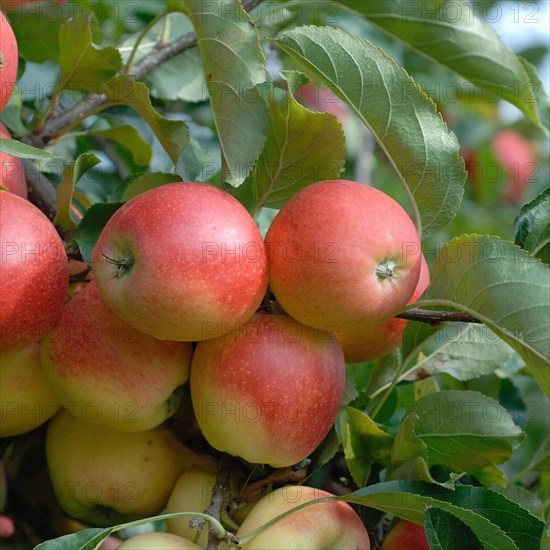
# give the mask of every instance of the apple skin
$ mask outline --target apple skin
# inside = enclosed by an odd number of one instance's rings
[[[52,390],[43,376],[40,365],[40,347],[37,343],[19,351],[0,353],[0,437],[7,437],[26,433],[40,426],[55,414],[60,407],[60,404]]]
[[[27,200],[7,191],[0,191],[0,280],[2,288],[0,295],[0,351],[5,352],[23,348],[40,340],[55,323],[62,310],[68,287],[68,260],[63,243],[54,227],[45,215]]]
[[[278,550],[282,549],[309,550],[323,549],[340,550],[370,550],[370,542],[368,534],[360,518],[350,505],[341,501],[329,501],[312,505],[288,516],[273,524],[248,542],[242,545],[242,550]],[[334,496],[325,491],[304,486],[286,486],[266,495],[254,507],[237,532],[237,537],[242,538],[275,517],[299,505],[315,499]]]
[[[154,533],[147,533],[135,536],[122,543],[117,550],[149,550],[153,549],[164,550],[188,550],[201,549],[202,547],[182,537],[169,533],[156,532]]]
[[[12,29],[4,13],[0,12],[0,112],[4,109],[12,94],[17,79],[18,61],[18,47],[16,39]]]
[[[0,151],[0,184],[5,187],[11,192],[25,199],[28,199],[28,194],[26,178],[22,159]],[[6,127],[0,121],[0,138],[10,139],[12,137]]]
[[[266,463],[276,467],[290,466],[306,458],[321,442],[332,426],[343,396],[345,381],[345,366],[342,350],[334,335],[311,329],[287,316],[258,313],[246,324],[233,334],[197,343],[192,362],[190,380],[192,402],[199,427],[209,443],[218,450],[240,457],[252,463]]]
[[[251,317],[259,306],[267,288],[267,261],[261,234],[245,208],[229,194],[208,184],[198,183],[175,183],[162,186],[138,195],[117,211],[105,226],[95,247],[93,257],[94,276],[107,305],[122,318],[140,330],[157,338],[178,341],[196,341],[218,336],[241,325]],[[127,261],[126,268],[114,263]]]
[[[399,520],[395,526],[391,530],[384,540],[382,545],[381,550],[430,550],[423,526],[415,523],[403,520]]]
[[[394,317],[378,325],[368,325],[364,330],[346,333],[337,333],[336,335],[342,347],[346,362],[362,362],[386,355],[401,345],[403,332],[407,324],[407,320]],[[417,301],[430,284],[430,276],[428,267],[424,257],[422,255],[420,274],[417,286],[410,300],[409,305]]]
[[[396,314],[405,306],[415,290],[419,278],[421,251],[417,230],[408,215],[399,204],[387,195],[367,185],[343,180],[329,180],[310,185],[293,196],[278,213],[268,230],[265,241],[269,267],[269,284],[282,308],[292,317],[309,326],[332,332],[353,332],[359,326],[383,322]]]
[[[300,87],[296,95],[299,100],[307,107],[319,112],[329,113],[335,115],[343,124],[348,113],[348,109],[347,105],[328,89],[312,82],[310,82]]]
[[[49,472],[59,502],[66,513],[75,518],[97,526],[113,525],[159,514],[165,506],[173,486],[184,469],[191,466],[180,456],[168,430],[161,428],[139,432],[121,432],[78,420],[63,408],[49,423],[46,439],[46,454]]]
[[[143,431],[157,426],[174,413],[180,400],[178,388],[188,380],[192,351],[191,343],[161,341],[139,331],[115,315],[104,303],[95,282],[91,281],[78,295],[66,304],[56,324],[42,341],[41,359],[44,375],[61,402],[65,404],[78,419],[95,423],[105,427],[127,431]]]

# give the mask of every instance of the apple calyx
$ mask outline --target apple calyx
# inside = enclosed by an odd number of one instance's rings
[[[115,274],[114,278],[120,278],[122,277],[131,270],[135,262],[134,258],[132,256],[116,259],[110,257],[104,254],[102,255],[106,260],[109,264],[114,265],[117,269],[116,276]]]
[[[177,386],[165,403],[167,403],[168,414],[167,418],[171,416],[175,413],[179,406],[183,398],[185,391],[185,385],[184,384]]]
[[[384,279],[392,279],[395,273],[396,269],[398,265],[394,260],[388,259],[377,265],[376,270],[376,274],[379,278]]]

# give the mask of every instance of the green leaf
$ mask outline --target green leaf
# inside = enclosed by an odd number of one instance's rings
[[[77,224],[73,220],[71,216],[71,206],[73,194],[75,186],[84,174],[94,166],[101,162],[99,158],[93,154],[89,153],[84,153],[78,157],[74,163],[65,167],[63,174],[63,178],[56,190],[56,201],[57,213],[53,223],[59,225],[67,230],[73,230],[77,228]]]
[[[426,536],[431,550],[482,550],[483,548],[479,540],[474,534],[471,529],[452,513],[437,507],[433,507],[426,510],[424,524]]]
[[[389,459],[393,438],[388,434],[380,429],[367,415],[352,407],[347,406],[342,409],[339,418],[339,427],[346,461],[354,481],[359,487],[365,486],[369,475],[372,463],[376,461],[384,462]]]
[[[176,174],[158,173],[150,172],[152,173],[147,173],[138,177],[130,183],[126,189],[122,198],[123,201],[127,201],[140,194],[151,189],[167,184],[181,181],[181,177]]]
[[[181,181],[193,182],[194,181],[206,181],[206,170],[212,165],[208,151],[202,148],[197,139],[191,138],[189,145],[184,151],[180,157],[176,165],[175,172],[180,176]]]
[[[339,178],[345,157],[344,136],[342,128],[337,118],[333,114],[312,112],[298,103],[292,93],[307,81],[301,73],[283,72],[287,91],[272,87],[267,90],[266,99],[271,120],[266,143],[251,177],[254,200],[253,214],[262,207],[281,208],[289,198],[305,186],[319,181]]]
[[[466,235],[453,239],[442,248],[436,259],[430,286],[424,295],[413,306],[423,308],[443,307],[467,312],[480,320],[519,353],[544,392],[550,397],[550,316],[549,267],[511,243],[494,237],[474,235]],[[417,345],[422,336],[431,332],[427,327],[419,327],[420,323],[408,323],[404,337],[404,357],[413,352],[411,344]]]
[[[550,264],[550,187],[547,187],[544,191],[531,202],[523,207],[515,221],[514,227],[515,239],[515,243],[528,251],[530,254],[539,258],[546,264]]]
[[[101,85],[115,75],[122,68],[122,62],[119,51],[115,47],[96,48],[92,43],[92,38],[89,14],[82,13],[76,15],[61,25],[59,37],[59,64],[62,69],[58,87],[97,93],[101,92]]]
[[[95,550],[113,531],[112,527],[106,528],[89,528],[54,539],[42,543],[36,546],[33,550]]]
[[[496,485],[500,487],[505,488],[507,484],[506,477],[503,471],[495,466],[488,466],[476,472],[471,472],[472,477],[473,477],[481,484],[486,487],[492,487]]]
[[[503,43],[493,29],[474,16],[473,6],[465,4],[462,0],[438,0],[428,5],[424,0],[398,0],[390,2],[382,0],[339,0],[339,3],[359,13],[385,31],[395,36],[428,58],[436,61],[449,68],[481,88],[486,89],[516,106],[533,122],[539,126],[548,128],[548,99],[533,66],[529,66]]]
[[[258,34],[248,15],[238,0],[219,0],[215,3],[202,0],[184,0],[182,4],[195,29],[209,96],[221,145],[225,181],[234,187],[239,186],[249,174],[263,147],[266,138],[268,115],[265,102],[257,90],[257,85],[266,81],[265,59],[259,41]]]
[[[96,203],[86,213],[72,237],[77,243],[81,252],[83,259],[90,268],[92,267],[92,257],[94,248],[101,232],[106,224],[112,216],[124,203]]]
[[[142,82],[136,81],[134,77],[127,75],[119,75],[107,83],[102,89],[108,98],[108,106],[117,105],[127,105],[136,111],[149,125],[172,161],[176,163],[182,152],[189,143],[189,129],[183,121],[170,120],[162,116],[154,110],[150,100],[148,88]]]
[[[298,27],[283,34],[275,43],[302,65],[306,73],[315,80],[320,81],[350,105],[362,122],[367,126],[393,166],[409,194],[420,234],[426,236],[435,232],[454,218],[461,202],[466,174],[456,138],[447,128],[433,102],[408,75],[383,50],[356,36],[329,27]]]
[[[41,149],[36,148],[13,139],[0,138],[0,152],[12,155],[16,157],[27,159],[36,159],[49,160],[63,158],[58,155],[55,155]]]
[[[513,450],[524,440],[525,435],[515,423],[509,413],[498,402],[480,392],[445,390],[424,397],[413,403],[404,404],[407,413],[415,413],[418,417],[415,426],[415,432],[427,446],[430,465],[439,464],[449,465],[461,471],[474,472],[488,466],[501,464],[511,458]]]
[[[133,127],[129,125],[123,125],[101,130],[89,130],[85,135],[108,139],[116,142],[126,149],[131,153],[133,161],[140,166],[148,166],[152,156],[152,150],[150,144],[144,140],[140,133]]]

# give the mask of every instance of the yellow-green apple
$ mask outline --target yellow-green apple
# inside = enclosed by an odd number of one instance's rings
[[[337,333],[336,335],[342,346],[346,362],[357,362],[366,361],[386,355],[401,344],[403,332],[408,321],[394,316],[388,320],[376,325],[368,325],[361,330],[345,333]],[[408,304],[417,301],[429,285],[430,281],[429,269],[423,255],[422,257],[420,274],[417,286]]]
[[[0,150],[0,184],[13,193],[23,198],[28,198],[27,185],[23,162],[21,158],[15,157]],[[11,139],[11,135],[5,126],[0,121],[0,138]]]
[[[23,434],[32,430],[44,423],[56,413],[61,405],[43,375],[40,365],[40,355],[39,344],[35,344],[18,351],[0,353],[0,437],[5,437]]]
[[[181,457],[169,431],[161,427],[140,432],[125,432],[109,429],[78,420],[63,408],[49,423],[46,439],[46,453],[49,472],[59,503],[69,515],[94,525],[112,525],[155,515],[164,508],[174,484],[183,470],[191,465]]]
[[[118,550],[149,550],[153,549],[160,550],[190,550],[199,549],[203,548],[189,540],[170,533],[154,532],[135,536],[127,540],[118,546]]]
[[[104,303],[95,282],[91,281],[79,294],[65,305],[59,320],[42,341],[41,350],[41,361],[44,374],[59,399],[77,418],[110,428],[128,431],[143,431],[157,426],[174,413],[181,399],[181,386],[188,380],[192,351],[191,343],[162,341],[139,331],[115,315]]]
[[[429,545],[425,535],[425,531],[423,526],[415,523],[403,520],[399,520],[395,526],[391,530],[384,540],[382,546],[382,550],[429,550]]]
[[[140,330],[161,339],[180,341],[195,341],[215,337],[242,324],[252,316],[261,302],[267,288],[267,262],[262,238],[253,220],[243,206],[229,194],[208,184],[196,183],[174,183],[150,190],[133,198],[113,215],[101,233],[93,253],[93,269],[95,278],[105,301],[114,312]]]
[[[281,549],[296,550],[310,549],[353,550],[370,550],[370,543],[368,533],[360,518],[350,505],[341,501],[324,501],[309,506],[289,515],[273,524],[242,545],[242,550],[277,550]],[[286,486],[266,495],[256,504],[239,529],[236,534],[241,540],[253,531],[279,515],[297,506],[314,500],[334,496],[325,491],[304,486]]]
[[[68,260],[63,243],[51,222],[41,211],[28,201],[12,193],[0,190],[0,282],[2,290],[0,294],[0,351],[9,351],[23,348],[36,342],[54,325],[62,310],[68,286]]]
[[[306,458],[321,442],[333,424],[343,396],[345,381],[344,357],[340,345],[334,335],[305,326],[288,316],[259,313],[232,334],[198,343],[192,361],[190,383],[193,406],[199,427],[210,444],[217,449],[243,458],[251,463],[266,463],[276,467],[292,465]]]
[[[14,89],[17,78],[18,62],[18,47],[16,39],[12,29],[4,13],[0,12],[0,111],[2,111],[8,102]]]
[[[268,256],[270,286],[282,308],[295,319],[312,327],[335,332],[356,331],[358,326],[383,322],[397,313],[405,306],[415,290],[419,278],[421,251],[417,230],[404,209],[388,195],[367,185],[351,181],[331,180],[310,185],[293,196],[278,213],[267,232],[265,243]]]

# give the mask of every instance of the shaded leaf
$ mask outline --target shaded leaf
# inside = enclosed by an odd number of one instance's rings
[[[12,155],[16,157],[27,159],[40,159],[45,160],[58,159],[62,157],[50,153],[44,150],[33,147],[13,139],[0,138],[0,152]]]
[[[130,183],[126,189],[122,198],[123,201],[127,201],[136,196],[144,192],[169,183],[180,182],[182,178],[176,174],[156,173],[152,172],[139,176]]]
[[[424,236],[434,233],[454,218],[461,202],[466,174],[456,138],[447,128],[433,102],[408,75],[384,51],[361,38],[329,27],[299,27],[284,33],[275,43],[302,65],[306,73],[315,80],[320,81],[351,106],[363,123],[367,126],[393,166],[409,193],[419,231]]]
[[[484,550],[479,540],[468,526],[452,513],[437,507],[433,507],[426,510],[424,524],[426,536],[431,550],[462,550],[466,548],[469,550]]]
[[[196,139],[191,138],[189,145],[184,151],[180,157],[176,165],[175,172],[181,176],[181,180],[191,182],[195,181],[202,182],[207,180],[206,173],[212,168],[212,164],[210,160],[210,156],[207,150],[203,149]]]
[[[112,527],[107,528],[92,528],[86,529],[44,542],[36,546],[34,550],[96,550],[99,544],[105,540],[113,531]]]
[[[116,142],[126,149],[130,152],[133,160],[138,166],[147,166],[151,160],[152,154],[152,150],[150,144],[144,140],[140,133],[133,127],[129,125],[123,125],[101,130],[89,130],[85,135],[109,139]]]
[[[523,207],[515,221],[514,227],[515,237],[515,243],[528,251],[530,254],[539,258],[546,264],[550,264],[550,187],[547,187],[544,192],[539,195],[531,202]]]

